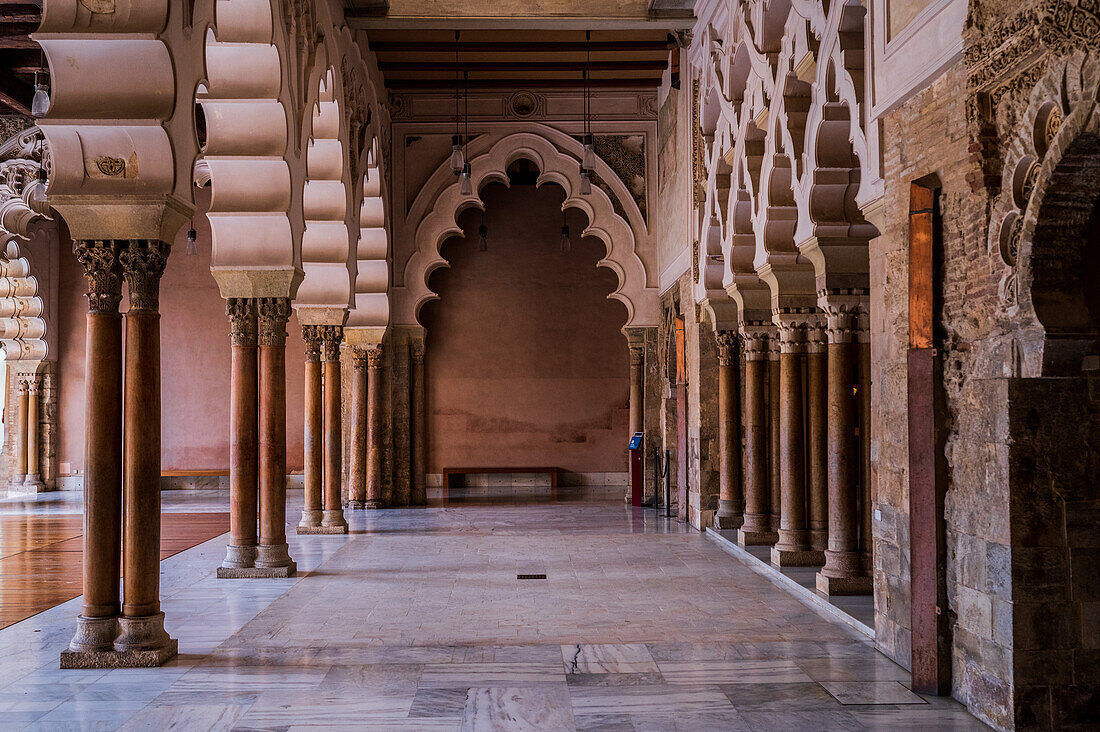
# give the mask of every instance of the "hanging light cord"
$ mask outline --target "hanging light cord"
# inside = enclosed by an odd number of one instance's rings
[[[455,94],[455,134],[457,137],[460,133],[460,109],[459,105],[460,83],[460,30],[455,30],[455,71],[456,75]]]
[[[464,149],[464,156],[468,164],[469,158],[468,154],[469,132],[469,109],[468,105],[469,79],[469,74],[468,70],[463,70],[464,84],[464,102],[465,106],[464,117],[465,130]]]

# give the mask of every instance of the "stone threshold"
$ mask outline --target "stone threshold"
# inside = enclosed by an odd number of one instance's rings
[[[781,569],[763,561],[741,547],[733,540],[708,527],[704,532],[705,536],[715,543],[729,554],[741,561],[750,569],[796,597],[801,602],[826,619],[846,625],[872,640],[876,639],[874,629],[831,602],[828,598],[807,587],[785,574]]]

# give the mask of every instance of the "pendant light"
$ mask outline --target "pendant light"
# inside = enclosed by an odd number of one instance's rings
[[[47,73],[37,69],[34,73],[34,93],[31,105],[31,115],[36,118],[40,118],[46,115],[50,106],[50,100],[45,81]],[[45,67],[44,49],[41,53],[42,66]]]
[[[484,210],[483,208],[482,213],[481,223],[478,229],[478,251],[483,252],[488,251],[488,244],[487,240],[488,230],[485,223]]]
[[[594,151],[594,137],[591,130],[591,31],[586,31],[586,64],[584,74],[584,132],[583,139],[584,151],[582,161],[583,167],[590,171],[594,169],[596,157]]]
[[[455,116],[455,133],[452,137],[452,152],[450,160],[451,169],[456,176],[461,175],[465,167],[465,160],[463,148],[464,140],[459,128],[460,120],[460,75],[459,60],[460,42],[460,31],[455,30]]]
[[[187,235],[187,243],[185,253],[188,257],[197,254],[197,233],[193,225],[193,218],[192,220]]]
[[[464,70],[463,74],[465,83],[464,90],[464,101],[465,107],[464,118],[465,132],[464,139],[465,147],[464,156],[466,160],[463,165],[460,177],[460,194],[466,196],[473,195],[471,176],[472,172],[472,167],[468,160],[468,143],[469,139],[468,124],[469,119],[468,106],[468,80],[469,72]]]
[[[569,253],[571,249],[571,240],[570,229],[567,222],[566,213],[565,209],[563,207],[563,215],[561,231],[560,246],[561,253]]]
[[[590,174],[588,170],[582,164],[580,167],[580,194],[586,196],[592,194],[592,188]]]

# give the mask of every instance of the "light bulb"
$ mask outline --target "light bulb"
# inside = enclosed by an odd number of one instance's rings
[[[450,166],[455,175],[460,175],[464,168],[465,162],[462,145],[464,140],[459,134],[452,136],[452,152],[450,160]]]
[[[460,176],[460,194],[465,196],[472,195],[471,168],[470,163],[465,163]]]
[[[594,170],[596,160],[596,156],[594,152],[593,142],[593,135],[587,133],[584,137],[584,149],[582,166],[588,170]]]
[[[580,191],[581,195],[589,196],[592,192],[591,178],[590,179],[588,170],[582,168],[581,172]]]
[[[487,240],[488,230],[486,224],[480,224],[478,231],[478,249],[480,252],[484,252],[488,251],[488,245]]]
[[[568,225],[563,225],[561,228],[560,248],[562,253],[568,253],[571,249],[571,243],[570,230]]]
[[[185,251],[185,255],[190,256],[197,254],[197,231],[192,227],[187,231],[187,245]]]
[[[36,71],[34,75],[35,85],[35,92],[32,100],[31,109],[31,116],[38,118],[46,115],[50,106],[50,99],[45,84],[42,80],[42,73]]]

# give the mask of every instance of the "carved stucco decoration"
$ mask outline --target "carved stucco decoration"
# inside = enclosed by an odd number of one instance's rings
[[[606,246],[606,254],[597,265],[615,271],[619,284],[608,297],[622,302],[627,308],[627,326],[653,326],[659,321],[659,306],[656,289],[647,285],[645,269],[635,250],[636,234],[628,220],[615,212],[611,197],[601,188],[594,188],[591,195],[580,196],[579,160],[583,150],[579,142],[565,135],[559,135],[564,150],[545,136],[519,131],[496,141],[489,149],[471,156],[475,194],[462,196],[457,182],[450,182],[429,201],[430,208],[420,221],[415,234],[416,250],[405,268],[405,285],[407,292],[399,303],[398,322],[416,323],[421,306],[438,297],[429,287],[428,280],[433,270],[450,265],[440,254],[440,247],[447,238],[463,234],[456,218],[467,208],[484,208],[478,194],[483,186],[493,182],[508,184],[507,167],[520,158],[531,160],[540,171],[538,184],[555,183],[565,190],[564,208],[578,208],[586,214],[590,224],[581,235],[598,237]],[[596,170],[605,180],[618,179],[605,162],[598,159]],[[613,190],[617,198],[630,195],[619,180]],[[453,179],[449,169],[437,170],[438,180]]]
[[[615,173],[628,188],[643,217],[647,219],[646,176],[646,155],[644,135],[596,135],[593,141],[593,146],[596,153]],[[613,201],[617,213],[625,218],[625,211],[607,184],[597,176],[593,176],[593,182],[604,190]]]

